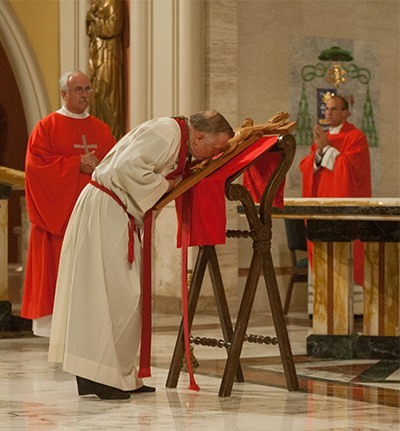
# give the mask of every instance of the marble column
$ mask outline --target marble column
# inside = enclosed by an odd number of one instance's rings
[[[394,243],[374,242],[376,243],[366,243],[365,258],[364,311],[364,318],[363,335],[395,336],[399,335],[399,254],[400,244]]]
[[[353,241],[358,238],[358,225],[355,221],[327,220],[307,220],[307,238],[313,242],[313,272],[314,294],[313,319],[313,333],[307,339],[307,352],[310,356],[321,357],[335,357],[339,359],[349,359],[354,357],[357,345],[357,336],[354,332],[353,317],[353,292],[354,288],[353,273]]]
[[[5,199],[1,199],[0,202],[0,301],[8,301],[8,201]]]
[[[360,237],[365,243],[365,268],[363,333],[358,342],[358,357],[391,358],[400,358],[400,305],[399,296],[400,284],[399,280],[400,268],[400,223],[395,221],[360,222]]]
[[[334,242],[315,242],[313,249],[313,269],[314,291],[313,322],[313,334],[346,335],[353,333],[353,286],[352,243],[348,242],[332,243]]]
[[[9,299],[8,282],[8,201],[4,199],[0,198],[0,330],[11,331],[11,317],[12,311],[11,303]]]

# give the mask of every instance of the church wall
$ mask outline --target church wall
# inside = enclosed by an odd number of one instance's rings
[[[209,99],[220,102],[225,109],[229,105],[231,89],[237,89],[235,104],[237,111],[236,125],[244,116],[251,116],[257,122],[261,122],[280,110],[288,111],[292,119],[296,119],[297,112],[291,109],[289,87],[290,73],[296,73],[290,69],[293,39],[323,39],[339,41],[343,39],[377,47],[379,64],[358,64],[362,67],[377,70],[377,74],[372,77],[378,98],[374,107],[379,138],[379,147],[371,150],[373,160],[374,196],[399,196],[399,116],[399,3],[395,1],[294,1],[244,0],[232,1],[212,1],[209,26],[224,32],[224,43],[218,44],[211,39],[208,48],[211,52],[209,70],[215,70],[217,66],[221,66],[215,76],[209,73],[208,80]],[[279,287],[284,294],[287,277],[279,276],[289,264],[289,259],[282,220],[274,219],[273,226],[272,254],[277,271]],[[308,147],[299,147],[286,186],[285,195],[289,197],[301,196],[301,180],[297,164],[308,151]],[[307,299],[306,286],[294,288],[291,310],[304,309]],[[251,253],[251,244],[240,240],[239,251],[239,268],[243,271],[248,265],[248,257]],[[233,34],[225,30],[227,15],[232,14],[233,9],[237,15],[237,32]],[[221,60],[226,54],[226,47],[237,47],[237,58],[225,62],[225,69]],[[265,308],[264,291],[256,297],[255,307]],[[227,85],[234,75],[237,87]],[[239,227],[245,229],[247,224],[240,218]],[[237,64],[237,69],[233,75],[230,67]],[[225,86],[213,85],[220,81],[225,82]],[[320,51],[316,49],[314,64]],[[228,103],[223,98],[226,91]],[[238,285],[244,284],[242,276]],[[377,61],[371,57],[371,62]]]
[[[58,85],[58,81],[60,73],[59,66],[60,62],[59,43],[59,1],[25,0],[8,0],[19,19],[28,37],[39,64],[51,103],[51,110],[58,109],[60,104]]]
[[[379,96],[374,107],[375,112],[379,114],[375,119],[379,135],[379,149],[380,165],[376,175],[381,177],[375,181],[374,196],[398,196],[400,189],[399,171],[396,167],[399,161],[399,70],[399,2],[395,1],[266,1],[252,1],[238,0],[238,25],[239,55],[238,66],[239,82],[238,101],[240,118],[248,114],[259,121],[278,110],[288,110],[292,118],[296,118],[297,111],[290,110],[289,83],[289,75],[294,72],[290,68],[293,40],[304,38],[327,39],[327,49],[331,40],[344,41],[351,40],[363,44],[375,44],[377,48],[377,58],[371,56],[369,65],[367,58],[354,57],[354,63],[371,70],[376,69],[377,73],[372,75],[371,82]],[[291,195],[300,195],[300,189],[290,190]],[[314,64],[320,51],[316,44]],[[303,65],[309,64],[306,57]],[[301,147],[300,151],[308,150]]]

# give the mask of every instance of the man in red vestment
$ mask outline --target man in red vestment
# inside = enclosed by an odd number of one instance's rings
[[[365,135],[353,125],[346,121],[350,114],[347,100],[340,96],[334,96],[326,103],[325,118],[330,127],[327,134],[320,125],[314,126],[314,142],[311,148],[310,154],[301,161],[300,167],[303,177],[303,197],[371,197],[371,177],[369,148]],[[357,240],[354,244],[354,278],[356,284],[363,285],[363,244]]]
[[[60,89],[64,104],[62,108],[39,121],[29,137],[26,158],[26,197],[28,213],[31,225],[21,316],[33,320],[33,330],[35,335],[50,336],[51,321],[60,253],[64,233],[72,210],[81,191],[91,178],[92,173],[97,165],[114,145],[115,141],[108,126],[103,122],[85,112],[89,105],[92,88],[89,78],[80,71],[66,72],[60,79]]]

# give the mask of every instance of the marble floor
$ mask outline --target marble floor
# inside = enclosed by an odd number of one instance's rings
[[[165,384],[180,317],[158,314],[154,315],[153,354],[152,378],[146,379],[146,384],[157,386],[157,393],[134,395],[128,401],[103,401],[94,396],[78,397],[74,377],[62,371],[60,367],[47,362],[48,339],[34,337],[27,331],[0,334],[0,430],[26,430],[35,431],[68,430],[96,431],[105,430],[172,430],[193,431],[197,430],[330,431],[392,431],[400,429],[400,373],[398,361],[362,360],[340,361],[313,359],[306,356],[306,339],[310,331],[311,321],[305,313],[290,313],[287,323],[301,389],[297,392],[287,392],[278,346],[244,343],[241,362],[245,383],[235,383],[230,397],[220,398],[218,394],[226,356],[224,349],[194,346],[194,352],[199,364],[196,370],[196,380],[200,388],[199,392],[189,390],[187,374],[182,372],[176,389],[166,389]],[[195,319],[192,335],[220,339],[222,337],[216,316],[198,315]],[[270,315],[259,313],[250,321],[248,333],[273,336],[274,331]]]

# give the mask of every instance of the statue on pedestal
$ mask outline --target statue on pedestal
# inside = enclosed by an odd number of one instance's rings
[[[124,2],[120,0],[92,0],[90,8],[86,16],[86,32],[90,39],[89,44],[89,69],[88,74],[92,84],[93,92],[90,111],[93,115],[102,120],[109,125],[116,141],[125,134],[124,123],[123,83],[124,69],[122,42],[124,7]]]

